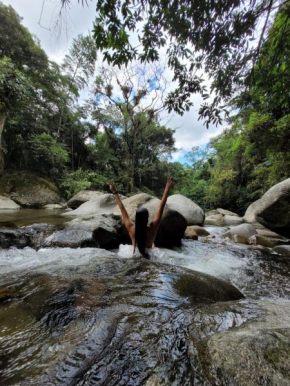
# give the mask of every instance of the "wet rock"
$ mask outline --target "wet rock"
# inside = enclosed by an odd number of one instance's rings
[[[190,225],[202,225],[204,221],[205,216],[203,210],[196,204],[191,200],[184,196],[180,194],[176,194],[168,197],[167,202],[168,207],[182,214],[183,216],[186,220],[189,226]]]
[[[224,216],[222,214],[216,213],[218,214],[212,214],[206,217],[205,218],[205,225],[209,225],[220,226],[224,225]]]
[[[59,228],[56,226],[44,223],[37,223],[29,226],[24,226],[20,228],[19,229],[19,230],[23,235],[29,239],[29,245],[34,248],[38,249],[39,248],[43,245],[45,238],[51,234]]]
[[[233,234],[231,238],[229,238],[229,240],[232,239],[232,241],[234,241],[236,243],[243,244],[247,245],[248,243],[248,239],[245,237],[237,234]]]
[[[97,243],[93,236],[93,232],[79,228],[66,228],[55,232],[50,235],[51,236],[46,237],[42,245],[44,247],[67,247],[71,248],[88,247],[92,247],[97,246]]]
[[[24,207],[35,208],[41,208],[48,204],[60,204],[64,202],[55,184],[50,181],[35,175],[29,172],[22,171],[20,172],[16,172],[6,173],[0,180],[0,194],[6,193],[13,201]]]
[[[4,196],[0,196],[0,210],[16,210],[20,208],[21,207],[9,198]]]
[[[14,229],[4,229],[0,230],[0,248],[3,249],[7,249],[11,247],[20,248],[20,249],[25,248],[25,247],[30,245],[30,241],[28,237],[27,237],[18,230]]]
[[[223,234],[222,236],[224,237],[228,237],[232,239],[234,235],[237,235],[246,239],[247,239],[252,236],[257,234],[256,229],[250,224],[242,224],[232,228],[228,231]]]
[[[199,236],[209,236],[210,234],[206,229],[197,225],[192,226],[190,228],[194,230],[197,234]]]
[[[279,245],[281,246],[277,246],[273,248],[273,251],[278,253],[284,256],[289,257],[290,257],[290,245]]]
[[[247,210],[244,216],[244,220],[250,223],[257,221],[271,229],[281,233],[286,236],[290,235],[290,178],[289,178],[275,185],[266,192],[261,198],[250,205]]]
[[[190,226],[189,225],[186,229],[184,236],[187,239],[198,240],[198,235],[194,229]]]
[[[262,236],[258,234],[252,236],[248,239],[248,243],[254,245],[258,245],[263,246],[269,248],[273,248],[275,245],[275,243],[268,238]]]
[[[4,229],[11,228],[17,228],[17,227],[14,223],[7,221],[0,221],[0,228],[6,228]]]
[[[203,303],[221,301],[227,301],[236,300],[244,298],[244,295],[235,287],[231,284],[222,280],[206,274],[195,271],[193,273],[187,274],[181,274],[175,283],[175,287],[179,294],[183,296],[188,297],[192,302],[197,303]]]
[[[225,215],[224,218],[224,225],[239,225],[243,223],[244,222],[243,218],[239,217],[235,215],[234,216],[230,215]]]
[[[75,195],[67,202],[67,206],[73,209],[75,209],[79,207],[81,205],[88,201],[93,200],[104,194],[103,192],[88,190],[85,190],[81,191]]]
[[[206,372],[207,378],[212,385],[234,385],[245,386],[268,385],[286,386],[290,384],[290,363],[289,359],[290,351],[290,327],[289,313],[286,309],[288,305],[268,303],[267,308],[267,314],[264,321],[260,322],[252,322],[231,330],[214,335],[207,340],[200,349],[200,356],[206,364]]]
[[[66,225],[68,229],[73,229],[77,231],[78,229],[85,230],[91,232],[96,243],[99,247],[109,249],[113,248],[117,248],[122,241],[123,241],[121,229],[121,220],[120,216],[115,215],[98,215],[96,216],[92,216],[80,218],[77,218],[71,221]]]

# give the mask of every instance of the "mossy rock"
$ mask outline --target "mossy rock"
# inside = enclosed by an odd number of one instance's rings
[[[0,178],[0,195],[8,196],[18,204],[24,207],[35,208],[40,208],[48,204],[60,204],[64,202],[56,185],[52,182],[29,172],[25,171],[18,172],[7,172]]]

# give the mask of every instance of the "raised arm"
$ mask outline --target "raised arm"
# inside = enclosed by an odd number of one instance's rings
[[[159,206],[157,210],[153,221],[152,224],[155,227],[153,228],[158,228],[159,225],[162,218],[162,216],[167,199],[171,189],[173,185],[173,181],[171,177],[169,177],[168,176],[167,181],[162,198]]]
[[[128,214],[126,209],[123,204],[119,196],[118,192],[115,187],[113,182],[110,182],[109,186],[111,191],[113,194],[118,205],[120,209],[125,226],[131,237],[132,238],[131,232],[132,234],[132,229],[134,229],[134,224],[131,220]]]

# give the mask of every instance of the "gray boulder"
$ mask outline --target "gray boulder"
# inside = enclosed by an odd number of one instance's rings
[[[248,386],[267,385],[286,386],[290,384],[290,368],[289,353],[290,331],[289,305],[281,303],[275,304],[265,302],[264,306],[266,314],[262,320],[245,323],[240,327],[231,329],[214,335],[207,339],[201,347],[200,357],[205,361],[206,379],[210,379],[210,385],[231,385]]]
[[[290,177],[269,189],[261,198],[250,205],[247,210],[244,216],[244,220],[250,223],[255,222],[259,222],[273,230],[280,231],[282,234],[287,235],[290,233]]]
[[[110,214],[108,215],[105,214],[101,215],[100,214],[95,216],[89,216],[81,218],[77,218],[73,220],[66,224],[67,229],[79,230],[83,231],[90,232],[93,238],[96,245],[102,248],[117,248],[120,243],[128,241],[129,242],[131,240],[126,240],[126,235],[122,234],[121,223],[121,217],[117,215]]]
[[[223,208],[220,208],[216,209],[216,212],[221,214],[225,216],[225,215],[234,216],[238,216],[239,218],[238,214],[235,213],[228,210],[222,209]]]
[[[243,218],[239,217],[235,215],[224,215],[224,225],[239,225],[243,223],[244,222]]]
[[[20,208],[21,207],[9,198],[4,196],[0,196],[0,210],[16,210]]]
[[[250,224],[242,224],[232,228],[228,231],[223,234],[222,236],[224,237],[228,237],[232,239],[234,235],[236,235],[242,238],[247,239],[257,234],[257,232],[255,228]]]
[[[97,243],[95,241],[93,236],[93,232],[89,231],[79,228],[65,228],[67,229],[60,230],[53,233],[44,240],[42,247],[67,247],[71,248],[88,247],[96,247]]]
[[[84,190],[82,191],[81,191],[75,195],[67,202],[67,206],[73,209],[75,209],[77,208],[84,203],[88,201],[93,200],[104,194],[104,193],[97,191],[88,190]]]
[[[32,208],[41,208],[48,204],[60,204],[64,203],[59,191],[55,184],[50,181],[26,171],[22,171],[20,172],[14,172],[5,174],[0,180],[0,194],[6,194],[14,201],[21,206]]]
[[[105,214],[112,213],[116,205],[116,202],[113,194],[99,194],[98,196],[93,199],[86,202],[81,205],[76,209],[63,214],[63,216],[70,216],[83,217],[87,216]]]
[[[205,215],[203,210],[196,204],[191,200],[184,196],[180,194],[174,194],[176,195],[169,196],[167,200],[167,204],[169,208],[178,212],[181,213],[186,220],[189,226],[190,225],[202,225],[204,221]]]
[[[157,246],[167,247],[174,246],[180,244],[182,238],[184,234],[185,230],[187,226],[187,222],[185,218],[180,213],[166,205],[164,210],[163,215],[159,229],[157,235],[155,242]],[[147,208],[149,212],[149,223],[153,220],[157,209],[160,203],[160,200],[156,198],[145,193],[140,193],[122,201],[132,221],[135,221],[135,212],[139,207],[143,206]],[[114,212],[116,215],[120,215],[120,211],[118,207],[116,207]]]
[[[224,216],[222,214],[216,213],[218,214],[211,214],[205,218],[204,224],[207,225],[220,226],[224,225]]]

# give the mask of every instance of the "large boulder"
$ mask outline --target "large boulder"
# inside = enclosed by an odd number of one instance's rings
[[[224,225],[224,216],[222,214],[216,213],[218,214],[211,214],[205,217],[204,225],[220,226]]]
[[[35,208],[41,208],[48,204],[60,204],[64,203],[59,191],[55,185],[55,184],[50,181],[25,171],[17,172],[6,173],[0,180],[0,194],[4,194],[9,196],[14,201],[18,204],[24,207]]]
[[[104,194],[104,193],[97,191],[88,190],[84,190],[82,191],[81,191],[75,195],[67,202],[67,206],[73,209],[75,209],[79,207],[81,205],[88,201],[93,200]]]
[[[100,194],[102,195],[98,195],[93,199],[86,202],[81,205],[76,209],[63,214],[63,216],[67,216],[72,217],[70,216],[82,217],[96,215],[112,213],[116,205],[116,202],[113,194]]]
[[[205,364],[206,378],[210,385],[232,385],[247,386],[268,385],[285,386],[290,384],[290,364],[289,357],[290,327],[289,308],[288,303],[272,303],[264,301],[264,306],[266,315],[259,318],[259,320],[244,324],[237,328],[233,328],[228,330],[211,336],[198,347],[200,356]]]
[[[191,200],[184,196],[180,194],[174,194],[176,195],[169,196],[167,200],[167,204],[169,208],[178,212],[181,213],[186,220],[189,226],[190,225],[202,225],[204,221],[205,215],[203,210],[196,204]]]
[[[222,236],[224,237],[228,237],[232,239],[233,239],[234,235],[238,235],[237,236],[245,239],[249,239],[252,236],[256,235],[257,233],[256,229],[250,224],[242,224],[231,228],[229,231],[225,232]]]
[[[290,234],[290,177],[269,189],[261,198],[250,205],[247,210],[244,216],[244,220],[250,223],[255,222],[259,222],[266,226],[283,234],[287,236]]]
[[[155,242],[157,246],[167,247],[174,246],[180,244],[182,238],[184,234],[185,230],[187,226],[187,222],[183,215],[177,211],[166,205],[164,209],[163,215],[157,235]],[[142,206],[146,207],[149,212],[149,222],[151,222],[154,218],[156,211],[160,204],[160,200],[156,198],[145,193],[140,193],[122,201],[132,221],[135,221],[135,213],[138,208]],[[114,212],[116,215],[120,215],[120,211],[118,207],[116,207]]]
[[[236,216],[230,215],[224,215],[224,225],[239,225],[243,223],[244,222],[243,218],[239,217],[235,215]]]
[[[21,207],[9,198],[4,196],[0,196],[0,210],[16,210],[20,208]]]

